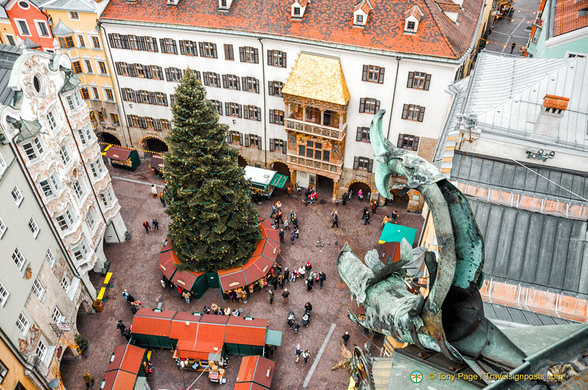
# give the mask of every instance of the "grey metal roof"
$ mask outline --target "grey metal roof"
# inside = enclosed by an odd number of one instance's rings
[[[472,154],[465,154],[456,150],[453,161],[453,166],[450,176],[451,180],[512,192],[560,201],[571,201],[582,204],[584,199],[588,198],[588,172],[572,172],[555,168],[525,163],[525,165],[530,167],[534,172],[510,161],[504,161]],[[560,187],[566,188],[573,192],[567,191]]]
[[[59,37],[71,36],[74,31],[60,20],[59,20],[58,24],[52,29],[54,36]]]
[[[588,243],[587,222],[552,216],[484,202],[473,199],[468,199],[484,240],[485,248],[485,260],[483,271],[487,277],[515,284],[520,283],[527,286],[558,292],[562,292],[583,298],[588,298]]]
[[[93,1],[87,0],[50,0],[43,3],[42,8],[53,10],[73,11],[82,12],[89,12],[94,13],[95,9]]]
[[[440,152],[444,149],[446,134],[460,127],[459,115],[475,115],[477,119],[477,130],[484,134],[492,134],[514,139],[529,140],[545,145],[562,146],[580,150],[588,150],[588,63],[588,58],[551,58],[541,59],[501,55],[497,53],[482,51],[478,56],[475,69],[469,77],[450,86],[450,93],[456,96],[434,159],[441,159]],[[556,137],[535,136],[534,130],[546,94],[550,94],[570,98],[569,105],[562,116]]]
[[[501,305],[493,303],[483,302],[485,316],[501,328],[508,327],[517,327],[529,325],[534,326],[553,325],[574,324],[579,323],[574,321],[533,312],[525,310]]]
[[[12,89],[7,87],[10,79],[10,77],[14,63],[21,54],[21,50],[15,46],[0,44],[0,104],[5,105],[9,105],[13,99],[14,93]]]

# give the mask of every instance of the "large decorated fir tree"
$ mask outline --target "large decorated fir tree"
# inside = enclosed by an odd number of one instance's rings
[[[177,268],[193,271],[208,271],[232,268],[247,262],[260,238],[257,210],[252,206],[250,184],[244,179],[244,171],[237,163],[238,153],[226,143],[228,126],[218,124],[218,115],[212,105],[206,98],[205,89],[192,71],[187,70],[175,91],[175,102],[172,108],[174,125],[166,139],[170,151],[164,157],[164,177],[167,184],[163,198],[169,203],[166,212],[171,218],[168,235],[173,249],[182,263]]]

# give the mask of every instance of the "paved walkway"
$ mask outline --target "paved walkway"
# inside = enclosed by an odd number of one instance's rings
[[[485,49],[505,54],[511,54],[512,42],[516,43],[512,55],[522,56],[528,41],[532,27],[532,23],[536,17],[540,2],[540,0],[514,0],[513,6],[514,12],[511,19],[507,18],[502,18],[496,21],[490,34]]]
[[[245,314],[269,319],[271,329],[283,331],[282,347],[272,356],[277,363],[272,387],[279,390],[301,389],[306,381],[308,389],[347,389],[349,375],[343,371],[331,371],[330,367],[341,359],[339,342],[346,329],[351,335],[350,344],[364,345],[368,337],[345,316],[350,300],[348,288],[338,276],[335,262],[342,245],[348,240],[360,258],[377,243],[381,229],[381,219],[394,208],[400,210],[399,223],[420,229],[424,220],[418,215],[406,214],[401,203],[379,209],[371,224],[366,226],[360,221],[361,211],[368,204],[354,200],[344,207],[338,205],[340,229],[331,229],[329,214],[333,207],[331,203],[305,206],[299,199],[278,193],[272,200],[280,199],[286,211],[296,210],[300,223],[300,238],[293,246],[288,242],[283,244],[279,262],[290,269],[311,261],[314,272],[324,271],[328,277],[322,290],[317,287],[308,293],[301,280],[286,286],[292,292],[288,307],[284,307],[279,298],[270,306],[266,289],[252,295],[246,304],[240,304]],[[150,184],[165,184],[150,173],[146,161],[135,173],[117,169],[110,169],[114,188],[122,207],[122,216],[132,235],[132,241],[115,245],[106,245],[105,252],[112,264],[114,288],[110,289],[104,312],[78,318],[78,329],[90,339],[89,353],[83,358],[62,365],[62,377],[69,390],[83,389],[82,372],[90,372],[95,379],[98,387],[113,348],[126,342],[116,329],[116,323],[121,318],[128,326],[132,319],[130,309],[122,299],[121,292],[125,287],[148,308],[155,307],[159,298],[163,298],[163,309],[194,311],[214,302],[224,306],[219,289],[211,289],[200,299],[186,304],[176,291],[161,289],[158,265],[159,251],[164,240],[169,219],[164,213],[160,201],[151,197]],[[155,350],[153,356],[155,373],[148,378],[153,389],[186,389],[200,374],[177,369],[170,350]],[[297,335],[287,329],[286,320],[288,310],[293,309],[299,319],[306,301],[313,304],[313,316],[309,328],[302,328]],[[228,382],[224,387],[230,389],[234,384],[241,358],[232,356],[227,370]],[[310,350],[311,358],[307,364],[294,364],[294,350],[297,343]],[[160,232],[146,234],[141,224],[144,219],[155,218],[160,221]],[[203,375],[191,389],[209,389],[218,388]],[[258,206],[261,216],[269,216],[272,203],[266,201]],[[384,339],[377,335],[371,352],[378,355]],[[102,283],[101,275],[95,275],[91,278],[97,287]],[[332,336],[327,337],[332,328]],[[275,298],[282,292],[278,290]]]

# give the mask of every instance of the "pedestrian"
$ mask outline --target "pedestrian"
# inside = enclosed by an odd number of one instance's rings
[[[348,195],[348,200],[351,201],[352,199],[353,194],[353,190],[350,189]]]
[[[122,293],[123,298],[126,300],[128,300],[129,293],[128,293],[127,289],[124,289]]]
[[[305,313],[306,311],[311,312],[312,310],[312,304],[310,302],[306,302],[306,304],[304,306]]]
[[[347,330],[342,337],[343,341],[343,343],[346,347],[348,342],[348,341],[350,337],[349,333]]]
[[[280,274],[277,279],[278,281],[278,285],[279,283],[280,288],[284,288],[284,283],[285,283],[284,279],[285,281],[284,275]]]
[[[158,196],[158,191],[156,186],[154,185],[152,185],[151,189],[152,197],[154,198]]]
[[[144,220],[142,226],[143,224],[143,228],[144,227],[147,234],[149,233],[150,227],[149,222],[146,220]]]
[[[336,214],[335,213],[332,217],[332,224],[331,228],[336,227],[336,228],[340,227],[338,225],[338,215]]]
[[[384,216],[382,223],[382,228],[384,228],[385,224],[391,222],[391,218],[388,216]]]
[[[290,240],[292,245],[294,245],[296,237],[296,234],[297,228],[291,232],[291,235]]]
[[[364,208],[362,219],[364,220],[364,225],[370,224],[369,223],[370,215],[368,209],[366,208]]]
[[[247,303],[248,293],[247,294],[247,289],[243,289],[245,290],[242,292],[241,298],[243,303]]]
[[[158,220],[154,218],[153,220],[152,218],[152,224],[154,232],[156,229],[158,232],[159,228],[159,224]]]
[[[308,361],[310,356],[310,354],[307,348],[306,347],[302,353],[302,356],[304,360],[305,365]]]
[[[312,278],[310,276],[306,281],[307,288],[307,292],[311,291],[313,287],[313,283],[314,283]]]
[[[281,295],[282,295],[283,299],[283,303],[286,304],[288,303],[288,298],[290,294],[287,288],[285,288]]]
[[[84,380],[86,384],[86,388],[94,387],[93,386],[94,384],[94,380],[92,376],[88,373],[85,373],[82,375]]]
[[[323,286],[323,282],[326,281],[326,274],[323,272],[319,272],[319,283],[321,290]]]
[[[276,208],[275,204],[272,205],[271,217],[274,218],[275,218],[275,216],[277,213],[277,206]]]
[[[120,332],[121,335],[123,335],[126,329],[126,327],[122,320],[118,320],[117,327],[117,328]]]
[[[358,199],[360,202],[363,198],[363,190],[361,189],[359,189],[358,194]]]
[[[295,363],[297,364],[299,361],[300,357],[302,353],[302,350],[300,344],[297,344],[296,348],[295,349],[295,357],[296,355]]]
[[[189,290],[184,290],[182,294],[182,296],[185,300],[185,301],[188,305],[190,302],[191,294]]]
[[[285,236],[284,229],[282,228],[280,228],[279,234],[280,242],[282,243],[286,242],[284,240],[284,234]]]
[[[348,198],[348,194],[347,193],[343,193],[342,198],[342,204],[345,206],[347,202]]]
[[[285,222],[283,220],[283,213],[280,208],[277,214],[278,226],[279,226],[280,221],[281,223]]]
[[[310,272],[312,269],[312,264],[309,262],[307,262],[305,266],[305,268],[306,272]]]
[[[159,192],[158,195],[159,198],[161,202],[163,207],[165,208],[166,207],[166,203],[163,196],[163,193]]]
[[[288,268],[286,267],[284,270],[284,278],[285,282],[289,282],[290,274],[290,272]]]
[[[291,221],[295,228],[298,228],[298,220],[296,214],[295,214],[291,217]]]
[[[270,304],[272,304],[273,306],[274,294],[273,290],[269,289],[268,292],[270,299]]]
[[[282,204],[279,200],[275,203],[276,208],[278,212],[281,212]]]
[[[373,201],[371,205],[372,212],[375,216],[377,208],[378,206],[377,207],[377,202],[375,201]]]
[[[510,53],[513,54],[513,52],[516,46],[516,43],[513,41],[511,45],[511,49]]]
[[[278,281],[278,277],[273,277],[271,283],[275,291],[276,289],[277,291]]]
[[[396,209],[391,215],[391,219],[392,223],[396,223],[397,221],[397,219],[399,215],[398,216],[398,212]]]
[[[290,225],[290,221],[289,218],[285,218],[284,221],[284,229],[289,230],[290,230],[289,223]]]
[[[297,239],[299,238],[299,231],[298,227],[295,227],[294,232]]]

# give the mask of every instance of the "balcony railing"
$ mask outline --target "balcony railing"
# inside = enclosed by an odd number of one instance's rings
[[[340,141],[345,137],[347,124],[346,123],[340,128],[335,128],[321,125],[309,122],[306,122],[290,118],[286,118],[286,129],[289,129],[306,134],[319,136],[321,137]]]
[[[288,160],[290,163],[299,165],[306,168],[311,168],[331,173],[332,174],[341,174],[342,170],[342,166],[319,160],[317,160],[301,156],[290,154],[288,154]]]

